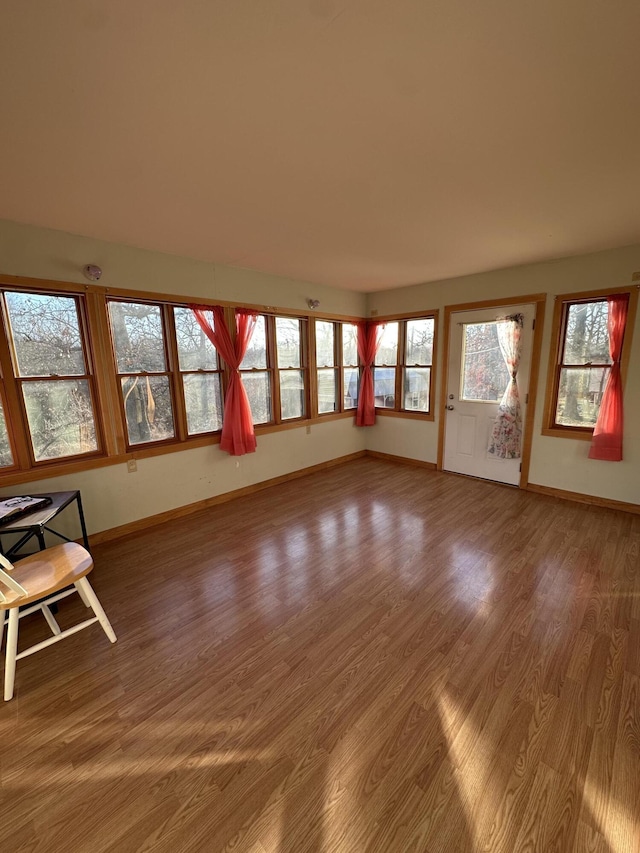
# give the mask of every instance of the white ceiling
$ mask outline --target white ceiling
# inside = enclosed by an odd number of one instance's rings
[[[159,0],[3,0],[0,12],[0,217],[7,219],[351,289],[370,291],[640,242],[640,2],[633,0]]]

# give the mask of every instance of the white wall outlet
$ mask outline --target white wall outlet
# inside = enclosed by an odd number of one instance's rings
[[[128,473],[132,473],[137,472],[137,463],[136,459],[129,459],[127,462],[127,467]]]
[[[309,435],[311,434],[311,425],[306,425],[306,434]]]

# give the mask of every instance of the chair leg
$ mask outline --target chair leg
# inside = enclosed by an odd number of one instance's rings
[[[4,632],[4,625],[6,610],[0,608],[0,649],[2,648],[2,644]]]
[[[86,608],[91,608],[91,605],[83,589],[76,583],[76,588],[79,595],[84,604]]]
[[[74,584],[79,593],[82,590],[91,607],[108,638],[112,643],[116,642],[117,638],[109,621],[96,595],[86,577],[82,577]]]
[[[7,701],[13,699],[15,675],[18,632],[19,618],[19,609],[16,607],[9,610],[9,614],[8,633],[7,637],[5,670],[4,687],[4,700]]]
[[[49,607],[43,603],[41,606],[41,610],[43,614],[45,619],[51,630],[54,635],[59,635],[61,632],[61,630]]]

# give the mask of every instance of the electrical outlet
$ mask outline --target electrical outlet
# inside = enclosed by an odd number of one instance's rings
[[[306,434],[309,435],[311,434],[311,425],[307,425],[306,428]]]
[[[132,473],[137,472],[137,463],[136,459],[129,459],[127,462],[127,467],[128,473]]]
[[[640,281],[640,271],[637,271],[632,273],[632,281]]]

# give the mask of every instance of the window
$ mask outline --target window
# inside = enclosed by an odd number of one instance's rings
[[[500,349],[496,321],[463,324],[463,346],[462,369],[462,401],[498,403],[503,398],[505,388],[510,380],[510,376]]]
[[[360,373],[358,363],[357,338],[357,325],[348,323],[341,323],[342,345],[343,394],[343,410],[356,409],[358,404],[358,399],[360,379]]]
[[[324,320],[315,320],[315,347],[317,382],[317,409],[319,415],[351,410],[357,407],[359,380],[360,376],[357,349],[357,326],[349,323]]]
[[[432,388],[431,375],[433,358],[435,327],[435,315],[387,322],[383,326],[374,366],[374,391],[376,407],[384,410],[429,415],[432,411]]]
[[[95,405],[95,391],[84,330],[85,324],[82,302],[78,296],[16,291],[4,291],[3,308],[9,333],[13,378],[18,390],[21,412],[14,412],[15,421],[24,423],[29,455],[33,464],[99,453],[101,447]],[[13,454],[10,446],[3,408],[0,430],[0,464],[13,464]]]
[[[630,340],[638,289],[628,289],[601,291],[588,294],[573,294],[556,300],[553,341],[554,351],[550,360],[543,433],[590,439],[597,419],[611,364],[608,327],[608,295],[615,293],[628,293],[630,302],[622,353],[623,375],[630,348]]]
[[[304,418],[306,411],[305,372],[303,368],[303,345],[302,322],[299,318],[285,317],[275,317],[275,332],[279,387],[280,407],[280,419],[283,421]]]
[[[376,355],[373,371],[375,406],[385,408],[396,409],[396,381],[397,375],[399,322],[389,322],[384,325],[380,334],[379,345]]]
[[[240,365],[241,376],[248,396],[253,418],[254,425],[266,424],[272,422],[272,379],[268,364],[267,325],[267,315],[258,315],[256,325],[245,355]]]
[[[323,320],[315,320],[315,329],[316,358],[317,376],[318,415],[339,411],[339,380],[336,355],[336,336],[337,324]]]
[[[186,416],[187,434],[191,436],[222,430],[222,372],[217,352],[197,322],[191,309],[183,307],[173,307],[177,348],[179,372]]]
[[[108,306],[118,381],[129,445],[134,446],[151,442],[164,441],[175,437],[174,412],[166,343],[165,321],[161,305],[141,302],[110,301]]]
[[[406,411],[429,413],[431,409],[431,375],[433,356],[434,333],[435,323],[433,317],[408,320],[404,322],[403,371],[402,383],[403,393],[403,403],[402,408]]]
[[[307,385],[305,360],[306,340],[303,320],[296,317],[271,316],[262,314],[258,316],[254,332],[240,367],[241,374],[250,403],[254,425],[279,424],[307,417]]]

